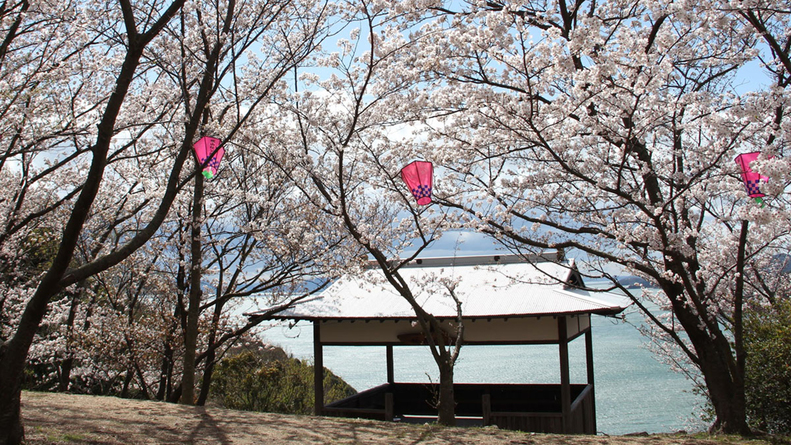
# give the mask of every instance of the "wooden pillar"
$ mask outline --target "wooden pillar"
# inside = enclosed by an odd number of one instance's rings
[[[388,391],[385,395],[385,421],[394,421],[394,394]]]
[[[587,383],[593,386],[594,382],[594,374],[593,355],[592,336],[592,332],[590,327],[585,334],[586,355],[587,377]]]
[[[482,394],[482,409],[483,425],[488,427],[491,423],[491,394]]]
[[[387,381],[390,385],[394,383],[394,366],[393,349],[393,345],[386,345],[386,355],[387,377]]]
[[[565,316],[558,316],[558,323],[559,352],[560,360],[560,372],[561,394],[562,432],[567,434],[570,433],[571,423],[571,396],[570,385],[569,362],[568,346],[567,321]]]
[[[594,373],[593,353],[592,332],[592,326],[590,326],[585,334],[586,354],[587,376],[587,382],[591,388],[590,399],[591,397],[591,415],[592,417],[591,422],[593,426],[593,434],[595,434],[596,428],[596,411],[595,396]]]
[[[385,394],[385,421],[393,421],[394,417],[394,395],[392,391],[395,389],[391,386],[394,384],[394,362],[393,345],[386,345],[386,356],[387,378],[387,382],[390,387]]]
[[[320,320],[314,320],[313,323],[314,360],[314,414],[318,416],[323,414],[324,402],[324,395],[323,380],[324,376],[323,367],[323,350],[321,341],[320,324]]]

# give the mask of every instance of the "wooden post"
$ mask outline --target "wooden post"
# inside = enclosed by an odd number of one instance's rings
[[[562,421],[562,432],[566,434],[570,433],[571,423],[570,409],[571,411],[569,363],[568,346],[567,321],[565,316],[558,316],[558,323],[559,348],[560,364],[561,397]]]
[[[324,375],[323,370],[323,350],[321,341],[320,326],[320,320],[315,320],[313,323],[314,360],[314,414],[318,416],[323,415],[324,401],[324,396],[323,379]]]
[[[491,421],[491,394],[482,394],[482,417],[483,425],[486,426],[490,425]]]
[[[385,395],[385,421],[393,421],[394,417],[394,394],[388,391]]]
[[[393,345],[386,345],[386,357],[387,377],[387,381],[390,387],[385,394],[385,421],[393,421],[394,415],[394,397],[392,385],[394,384],[394,370]]]
[[[591,388],[590,396],[591,400],[591,423],[593,426],[593,434],[596,434],[596,411],[595,396],[594,373],[593,353],[592,334],[592,327],[591,325],[585,335],[586,350],[587,382]]]
[[[386,355],[387,377],[387,381],[390,385],[394,383],[394,366],[393,349],[393,345],[386,345]]]

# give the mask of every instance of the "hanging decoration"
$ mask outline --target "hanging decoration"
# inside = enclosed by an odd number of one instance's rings
[[[212,179],[216,174],[225,151],[223,147],[218,147],[221,141],[216,138],[208,136],[204,136],[194,144],[194,149],[200,166],[205,164],[205,167],[202,173],[207,179]],[[206,163],[208,156],[212,155],[213,152],[214,154],[207,164]]]
[[[759,187],[762,182],[768,182],[768,177],[752,171],[750,164],[753,161],[760,155],[760,152],[753,152],[751,153],[741,154],[736,157],[735,162],[741,167],[741,175],[747,192],[750,197],[755,199],[759,204],[763,204],[764,193],[761,192]]]
[[[417,201],[418,205],[427,205],[432,202],[431,198],[433,177],[433,166],[431,162],[423,161],[415,161],[405,166],[401,171],[401,175],[403,180],[406,184]]]

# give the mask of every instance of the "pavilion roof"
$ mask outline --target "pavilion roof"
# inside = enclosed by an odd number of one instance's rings
[[[623,295],[583,290],[583,282],[573,262],[559,262],[556,257],[550,261],[531,258],[527,260],[515,255],[482,256],[418,259],[399,269],[401,275],[424,310],[439,318],[453,318],[457,317],[456,306],[450,294],[449,287],[461,303],[463,318],[500,318],[593,313],[612,316],[626,308],[630,302]],[[276,312],[268,318],[304,320],[353,319],[369,320],[396,319],[415,319],[414,312],[410,305],[387,281],[379,268],[373,266],[359,276],[344,276],[319,295],[275,311],[271,308],[259,312]]]

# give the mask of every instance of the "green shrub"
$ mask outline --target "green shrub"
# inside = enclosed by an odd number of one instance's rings
[[[791,434],[791,300],[779,301],[771,307],[752,308],[745,315],[745,348],[747,353],[745,386],[748,418],[751,428],[775,434]]]
[[[227,408],[254,411],[273,412],[293,414],[312,414],[314,402],[313,375],[313,367],[297,359],[279,355],[264,351],[246,350],[233,356],[223,359],[216,368],[211,390],[213,401]],[[325,368],[324,387],[326,403],[344,398],[357,393],[354,389]]]

